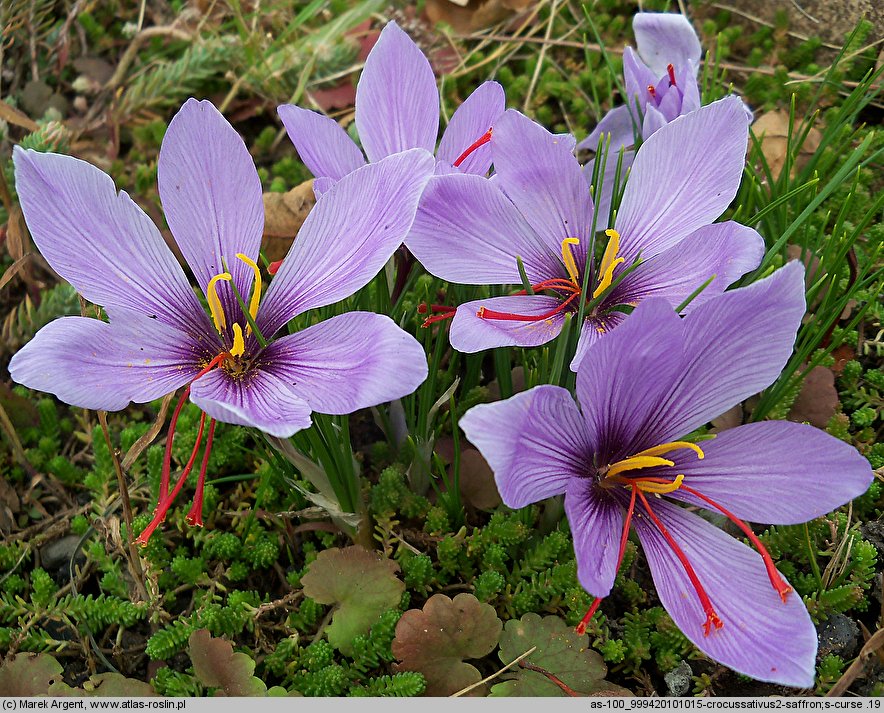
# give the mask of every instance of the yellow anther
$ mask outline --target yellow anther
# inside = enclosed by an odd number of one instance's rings
[[[615,268],[625,260],[621,257],[616,257],[619,250],[619,233],[613,229],[609,229],[604,232],[609,237],[609,241],[604,252],[599,268],[600,279],[598,284],[592,295],[594,299],[604,292],[611,284],[613,280],[613,273]]]
[[[638,479],[633,481],[633,485],[642,491],[654,494],[667,494],[673,492],[679,488],[684,478],[684,474],[680,474],[670,483],[664,483]]]
[[[579,276],[576,262],[570,247],[572,245],[579,245],[580,241],[576,238],[564,238],[561,243],[561,252],[563,261],[567,272],[572,282],[577,285]]]
[[[231,356],[237,357],[243,354],[245,350],[245,344],[241,326],[237,323],[234,323],[232,327],[234,335],[234,342],[232,347],[229,352]]]
[[[206,288],[206,292],[207,300],[211,315],[216,328],[220,334],[226,327],[226,319],[220,299],[217,293],[217,283],[219,280],[230,281],[232,278],[229,273],[225,272],[212,277]]]
[[[641,456],[648,457],[659,456],[664,455],[672,451],[682,449],[689,449],[694,451],[701,461],[705,456],[701,448],[696,444],[684,441],[675,441],[673,442],[665,443],[642,451],[636,454],[632,457],[637,457]]]
[[[614,477],[624,472],[634,470],[662,466],[673,466],[674,462],[663,458],[639,455],[624,459],[613,464],[606,473],[606,477]]]
[[[261,296],[262,280],[260,270],[257,264],[247,256],[239,252],[236,257],[247,264],[253,270],[254,276],[254,283],[249,306],[249,313],[254,321],[257,316],[259,303]],[[251,333],[251,327],[247,325],[247,333]]]

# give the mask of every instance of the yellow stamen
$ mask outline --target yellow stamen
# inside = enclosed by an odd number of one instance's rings
[[[232,347],[229,352],[232,357],[237,357],[243,354],[245,350],[245,344],[241,326],[237,323],[233,323],[232,327],[234,335],[234,342]]]
[[[232,278],[229,273],[225,272],[213,277],[209,282],[206,289],[207,302],[210,309],[211,315],[216,328],[220,334],[226,327],[226,320],[220,299],[217,293],[217,283],[219,280],[230,281]]]
[[[260,270],[257,264],[252,259],[241,253],[237,253],[236,257],[243,261],[253,270],[254,276],[254,283],[249,306],[249,313],[254,321],[257,316],[259,303],[261,296],[262,280]],[[250,324],[247,328],[247,333],[252,333]]]
[[[613,478],[621,473],[632,470],[662,466],[673,466],[674,462],[663,458],[648,456],[634,456],[617,462],[611,465],[605,476]]]
[[[579,239],[575,238],[564,238],[561,243],[561,248],[562,258],[567,272],[572,282],[576,285],[578,284],[578,270],[575,259],[570,247],[572,245],[579,245]]]
[[[606,290],[612,283],[614,269],[620,264],[624,262],[624,258],[620,257],[616,257],[619,250],[619,233],[613,229],[606,229],[605,234],[609,237],[609,241],[604,252],[599,268],[599,273],[601,277],[597,286],[593,293],[592,297],[596,298]]]
[[[694,451],[701,461],[705,456],[701,448],[696,444],[684,441],[675,441],[673,442],[665,443],[642,451],[636,454],[632,457],[651,457],[664,455],[672,451],[682,449],[689,449]]]
[[[670,483],[662,483],[638,479],[630,482],[634,485],[641,491],[656,494],[667,494],[673,492],[679,488],[684,478],[684,474],[680,474]]]

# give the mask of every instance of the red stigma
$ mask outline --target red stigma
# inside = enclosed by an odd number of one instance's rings
[[[212,419],[209,425],[209,429],[194,498],[191,509],[185,519],[189,525],[202,527],[203,523],[202,518],[203,497],[206,474],[212,446],[216,421]]]
[[[483,145],[489,142],[492,136],[492,129],[490,129],[472,144],[455,160],[453,164],[455,167],[459,167],[472,153]]]
[[[275,275],[281,267],[283,260],[278,260],[270,263],[267,270],[270,275]]]
[[[669,78],[670,86],[676,86],[676,80],[674,68],[673,64],[667,64],[667,71]]]
[[[169,491],[172,450],[175,432],[179,415],[189,395],[192,384],[197,380],[229,358],[230,354],[223,351],[201,369],[186,387],[179,400],[170,423],[162,470],[159,496],[153,519],[135,540],[137,544],[145,546],[153,532],[165,519],[167,513],[184,484],[194,465],[202,440],[206,418],[206,414],[202,412],[196,440],[191,455],[171,493]],[[213,437],[215,420],[211,419],[209,426],[209,434],[205,451],[193,507],[188,517],[188,523],[198,504],[199,510],[194,519],[198,521],[190,524],[201,524],[202,496],[206,470]]]
[[[457,309],[456,307],[436,304],[427,305],[426,303],[422,303],[417,308],[418,314],[425,314],[429,311],[441,313],[429,317],[421,324],[422,328],[426,328],[431,324],[452,318],[454,317]]]
[[[652,99],[656,99],[656,90],[654,86],[655,85],[648,85],[647,89]]]
[[[717,614],[708,595],[702,585],[686,555],[664,525],[651,509],[648,500],[640,490],[633,488],[638,491],[638,495],[649,517],[677,557],[697,594],[701,605],[706,615],[706,619],[703,625],[704,635],[708,636],[713,628],[718,629],[723,628],[723,623]]]
[[[490,310],[484,307],[480,307],[476,314],[480,319],[488,319],[510,321],[539,322],[551,318],[565,310],[581,293],[578,289],[554,309],[539,315],[524,315],[513,313],[498,312],[494,310]]]
[[[746,536],[758,551],[762,558],[770,581],[784,603],[787,601],[788,595],[794,590],[784,580],[776,568],[770,555],[758,538],[747,524],[710,498],[687,486],[681,485],[682,489],[707,503],[719,511],[735,524]]]

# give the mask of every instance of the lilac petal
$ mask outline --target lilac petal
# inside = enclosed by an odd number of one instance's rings
[[[461,352],[472,353],[487,349],[508,346],[532,347],[547,343],[559,335],[564,323],[564,311],[543,320],[533,322],[484,318],[476,316],[480,308],[519,315],[535,316],[549,313],[561,304],[560,299],[539,295],[532,296],[522,295],[491,298],[465,303],[459,306],[452,321],[449,337],[452,347]]]
[[[294,394],[309,404],[312,410],[329,414],[346,414],[411,394],[427,377],[426,355],[421,345],[386,316],[367,312],[352,312],[337,316],[271,343],[262,353],[261,361],[266,364],[264,368],[287,382]]]
[[[158,187],[167,223],[203,291],[214,276],[225,271],[229,272],[243,299],[248,300],[254,272],[235,255],[240,253],[257,260],[264,224],[264,213],[260,180],[251,157],[241,137],[210,102],[188,99],[171,121],[162,144],[158,161]],[[228,318],[241,313],[231,289],[224,285],[218,292]]]
[[[571,479],[568,484],[565,499],[565,510],[572,534],[578,569],[577,573],[580,584],[591,594],[597,597],[605,597],[610,594],[617,572],[619,548],[624,520],[624,512],[617,500],[603,492],[601,488],[594,487],[594,479],[587,477]]]
[[[370,281],[398,248],[412,224],[420,195],[433,170],[434,162],[431,155],[419,148],[397,154],[381,161],[364,166],[346,176],[327,191],[310,212],[265,296],[259,309],[258,322],[264,336],[269,338],[291,319],[306,310],[331,304],[351,295]]]
[[[467,148],[484,135],[505,110],[505,94],[501,85],[493,81],[486,81],[473,91],[454,113],[442,137],[436,154],[438,158],[453,164]],[[485,144],[471,153],[459,167],[462,172],[485,176],[491,164],[491,150],[489,145]]]
[[[597,230],[603,230],[610,224],[611,210],[615,189],[621,193],[635,158],[635,151],[622,149],[623,153],[622,162],[619,156],[619,152],[610,151],[604,163],[604,172],[601,177],[601,186],[599,190],[594,190],[596,211],[598,216],[596,226]],[[596,157],[588,162],[583,169],[587,182],[591,183],[595,164],[600,159]],[[617,181],[618,163],[619,163],[620,177]]]
[[[635,118],[644,113],[645,107],[652,99],[648,90],[648,86],[656,86],[660,75],[653,73],[630,46],[626,46],[624,50],[623,59],[624,81],[626,93],[624,101]]]
[[[599,140],[603,134],[610,134],[610,151],[615,152],[622,146],[632,146],[635,142],[635,135],[633,119],[627,106],[623,105],[614,108],[605,115],[586,139],[577,144],[577,149],[597,152]]]
[[[660,110],[650,105],[645,107],[645,113],[642,125],[642,135],[644,141],[668,123],[667,119]]]
[[[396,23],[391,21],[386,25],[368,56],[356,91],[356,126],[361,142],[370,161],[376,161],[389,155],[412,148],[421,148],[434,152],[439,122],[439,95],[433,70],[421,50]]]
[[[672,454],[677,472],[685,475],[684,483],[717,502],[740,518],[753,522],[788,525],[802,523],[830,512],[865,492],[874,478],[869,462],[853,447],[812,426],[782,421],[770,421],[748,424],[721,432],[714,439],[700,444],[706,456],[701,461],[692,453],[681,451]],[[715,511],[710,505],[681,489],[669,496]]]
[[[584,353],[577,372],[576,395],[582,407],[593,449],[601,463],[612,463],[647,448],[672,439],[662,439],[647,443],[646,424],[656,416],[667,417],[667,413],[658,414],[657,404],[666,396],[683,368],[684,360],[682,348],[681,321],[667,302],[659,299],[650,299],[643,302],[611,334],[607,334]]]
[[[728,97],[680,117],[660,129],[644,142],[637,154],[618,214],[616,227],[621,236],[621,255],[629,265],[640,252],[645,260],[658,254],[698,228],[709,224],[725,210],[736,194],[740,183],[748,138],[748,123],[740,101],[737,97]]]
[[[316,177],[327,177],[338,180],[366,163],[360,150],[342,127],[334,120],[324,115],[293,105],[286,104],[279,107],[277,111],[290,139],[295,146],[301,160]]]
[[[614,329],[625,321],[627,316],[624,312],[610,311],[603,314],[585,319],[574,355],[570,365],[572,371],[577,372],[582,361],[590,348]]]
[[[73,285],[84,298],[99,305],[119,307],[149,315],[166,324],[194,334],[204,333],[211,329],[206,315],[180,266],[152,221],[125,192],[118,193],[111,178],[95,167],[76,158],[49,153],[40,153],[15,147],[14,154],[16,185],[25,219],[35,243],[52,268]]]
[[[576,238],[581,242],[572,248],[578,269],[582,270],[591,235],[593,205],[587,182],[574,155],[556,137],[541,126],[515,110],[509,110],[495,123],[491,143],[494,166],[500,188],[510,198],[526,220],[554,255],[561,254],[561,243],[566,238]]]
[[[638,53],[654,74],[659,77],[666,74],[668,63],[678,67],[691,62],[697,68],[702,55],[702,48],[695,30],[686,17],[677,13],[660,13],[640,12],[633,17],[633,29],[636,39]]]
[[[684,358],[680,375],[665,398],[658,405],[657,414],[648,421],[646,435],[656,443],[663,443],[682,437],[772,383],[778,376],[791,355],[796,333],[805,311],[804,268],[800,262],[793,261],[766,278],[743,288],[727,292],[714,299],[702,302],[682,322]]]
[[[676,68],[676,78],[682,94],[682,99],[680,113],[685,114],[696,110],[701,107],[701,102],[699,86],[697,79],[697,74],[698,68],[692,62],[681,67]]]
[[[503,501],[511,508],[519,508],[564,492],[574,479],[586,477],[590,454],[585,436],[582,418],[572,397],[563,387],[543,385],[518,394],[507,400],[473,407],[464,414],[458,423],[468,440],[475,445],[492,469]]]
[[[316,200],[319,200],[337,181],[329,177],[320,177],[313,180],[313,189]]]
[[[534,283],[555,277],[567,277],[557,250],[541,240],[512,203],[498,187],[498,183],[475,175],[451,174],[432,177],[424,191],[413,226],[406,239],[406,244],[427,271],[442,279],[463,284],[517,284],[521,281],[515,257],[522,257],[529,280]]]
[[[678,116],[682,114],[682,95],[680,89],[676,86],[669,86],[663,93],[657,109],[664,118],[666,123],[673,121]],[[664,81],[668,83],[668,78]]]
[[[144,403],[171,392],[188,382],[199,370],[199,355],[194,353],[192,340],[180,331],[133,313],[122,313],[111,323],[84,317],[64,317],[51,322],[40,330],[33,339],[12,357],[9,368],[13,380],[30,388],[53,394],[66,403],[84,408],[113,411],[125,408],[130,401]]]
[[[235,379],[222,369],[214,369],[195,381],[191,388],[191,400],[209,416],[223,422],[238,425],[255,427],[271,435],[286,439],[300,430],[311,427],[310,415],[311,409],[307,402],[295,394],[290,384],[279,376],[264,370],[253,369],[243,376]]]
[[[664,297],[676,308],[713,275],[713,281],[692,300],[686,311],[692,310],[709,299],[721,294],[729,285],[759,265],[765,250],[764,240],[754,229],[729,221],[702,227],[669,249],[645,262],[628,274],[606,299],[607,304],[635,304],[650,296]]]
[[[696,593],[675,553],[651,521],[645,517],[634,519],[660,600],[678,627],[698,648],[711,658],[739,672],[757,679],[797,687],[813,687],[817,641],[816,630],[800,597],[793,593],[783,602],[769,581],[761,556],[704,520],[671,503],[654,498],[652,509],[687,557],[723,624],[722,628],[704,634],[703,627],[706,617]]]

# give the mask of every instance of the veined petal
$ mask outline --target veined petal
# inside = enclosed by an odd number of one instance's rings
[[[153,317],[157,320],[195,335],[211,331],[208,319],[180,266],[152,221],[124,191],[118,193],[111,178],[94,166],[76,158],[14,147],[16,185],[25,219],[35,243],[52,268],[73,285],[85,299],[103,306],[120,307]]]
[[[742,288],[727,292],[696,307],[682,322],[684,360],[678,378],[647,423],[646,436],[656,443],[668,442],[684,436],[741,401],[760,391],[775,380],[791,355],[796,333],[805,311],[804,284],[804,267],[795,260],[764,279]]]
[[[684,366],[682,327],[680,318],[675,314],[671,305],[661,299],[650,299],[643,302],[611,333],[606,335],[584,353],[577,372],[576,393],[586,419],[590,442],[601,463],[612,463],[670,439],[648,442],[647,422],[658,416],[662,419],[669,417],[665,412],[658,414],[658,404],[668,394]],[[583,335],[589,334],[584,326]]]
[[[468,440],[477,447],[492,469],[503,501],[511,508],[520,508],[537,501],[565,492],[572,480],[587,476],[590,454],[582,418],[572,397],[564,388],[543,384],[503,401],[475,406],[465,413],[458,423]]]
[[[617,311],[609,311],[602,314],[585,318],[574,356],[570,365],[571,371],[577,372],[582,361],[591,347],[623,322],[629,316],[624,313]]]
[[[521,282],[516,257],[522,258],[529,280],[533,283],[548,279],[567,276],[558,254],[560,246],[555,251],[539,238],[517,209],[498,187],[497,183],[475,175],[449,174],[435,176],[429,181],[421,199],[414,223],[405,241],[407,246],[428,272],[442,279],[463,284],[517,284]]]
[[[765,251],[764,240],[754,229],[729,221],[702,227],[671,248],[643,263],[625,277],[606,299],[607,304],[635,304],[650,296],[665,297],[675,308],[711,277],[715,276],[711,283],[691,301],[686,310],[690,311],[709,299],[721,294],[728,286],[759,265]]]
[[[702,651],[711,658],[741,673],[760,680],[796,687],[813,687],[818,635],[799,595],[792,593],[784,603],[771,585],[760,555],[704,520],[665,500],[652,499],[653,512],[668,530],[690,562],[723,624],[722,628],[704,634],[703,627],[706,617],[696,593],[675,553],[648,517],[634,519],[660,600],[680,630]]]
[[[509,109],[495,124],[491,140],[492,156],[499,187],[515,205],[553,255],[560,254],[562,241],[567,238],[577,238],[581,242],[572,248],[578,269],[582,274],[591,235],[593,205],[587,182],[575,157],[559,138],[517,111]]]
[[[651,136],[668,123],[667,119],[661,111],[652,105],[648,104],[645,108],[645,112],[642,125],[642,134],[643,140],[647,140]]]
[[[736,97],[727,97],[676,119],[661,128],[645,141],[637,153],[618,213],[616,227],[621,237],[621,255],[629,265],[640,251],[645,260],[658,254],[702,226],[709,224],[725,210],[736,194],[741,180],[748,137],[748,121],[741,101]]]
[[[565,510],[572,534],[578,569],[577,573],[580,584],[591,594],[597,597],[607,597],[611,590],[617,573],[619,548],[624,518],[624,510],[614,497],[609,497],[593,484],[593,478],[571,478],[568,484],[565,499]]]
[[[701,443],[706,458],[699,460],[691,454],[673,453],[674,470],[685,475],[684,483],[714,500],[740,518],[753,522],[785,525],[802,523],[827,513],[864,493],[873,480],[870,464],[855,448],[812,426],[783,421],[767,421],[748,424],[721,432],[714,439]],[[676,490],[669,496],[717,512],[708,504],[683,490]]]
[[[317,201],[338,181],[329,177],[320,177],[314,179],[313,186],[314,195]]]
[[[274,436],[286,438],[311,425],[311,407],[293,392],[290,384],[280,377],[259,367],[251,370],[240,378],[234,378],[222,369],[214,369],[195,381],[191,388],[191,400],[210,417],[231,424],[254,427]]]
[[[385,315],[363,312],[353,312],[337,316],[271,343],[262,353],[261,360],[266,369],[290,384],[292,392],[309,404],[312,410],[329,414],[345,414],[410,394],[425,380],[428,371],[425,353],[420,344]]]
[[[290,139],[295,146],[302,161],[316,177],[327,177],[337,180],[365,164],[365,159],[358,147],[337,122],[327,116],[293,105],[287,104],[279,107],[277,111]]]
[[[660,76],[649,69],[632,47],[626,46],[624,50],[623,59],[624,81],[626,93],[624,103],[628,106],[634,117],[638,117],[644,113],[645,107],[652,99],[648,90],[648,86],[655,86]]]
[[[368,56],[356,92],[356,125],[361,142],[370,161],[376,161],[389,155],[412,148],[422,148],[432,153],[435,147],[439,121],[439,95],[432,68],[421,50],[396,23],[391,21],[386,25]]]
[[[454,113],[442,137],[436,154],[438,158],[452,164],[460,157],[463,152],[486,133],[505,110],[505,94],[501,85],[494,81],[486,81],[473,91]],[[484,176],[489,170],[491,163],[491,150],[489,145],[485,144],[472,152],[459,167],[462,172]]]
[[[264,336],[269,338],[291,319],[306,310],[331,304],[351,295],[366,284],[377,274],[401,243],[412,224],[421,193],[434,168],[433,156],[420,149],[414,149],[362,167],[346,176],[327,191],[310,212],[265,296],[259,309],[258,322]]]
[[[658,77],[666,74],[668,63],[677,67],[690,62],[697,68],[703,52],[695,30],[686,17],[677,13],[662,13],[640,12],[633,17],[633,31],[635,35],[638,53],[654,74]]]
[[[452,347],[461,352],[470,353],[505,346],[533,347],[546,343],[558,336],[564,324],[564,312],[536,321],[517,321],[477,317],[479,308],[501,312],[532,316],[544,315],[554,310],[563,302],[557,298],[541,295],[492,297],[465,303],[458,307],[451,324],[449,339]]]
[[[158,187],[167,222],[184,256],[204,292],[212,277],[228,271],[240,293],[247,301],[254,275],[252,270],[235,255],[241,253],[254,260],[258,255],[264,223],[261,183],[251,157],[241,137],[211,103],[190,98],[171,120],[162,144],[158,161]],[[226,284],[217,291],[229,321],[242,314],[232,291]]]
[[[598,148],[599,140],[602,134],[610,134],[610,150],[613,154],[622,146],[626,147],[631,146],[635,143],[634,123],[629,109],[625,104],[611,109],[601,120],[587,137],[576,146],[581,150],[589,150],[595,152]]]
[[[199,357],[194,351],[192,338],[178,330],[133,313],[129,313],[109,323],[85,317],[65,317],[52,321],[12,357],[9,368],[13,380],[30,388],[53,394],[66,403],[84,408],[113,411],[125,408],[131,402],[144,403],[169,393],[191,380],[199,369]]]

